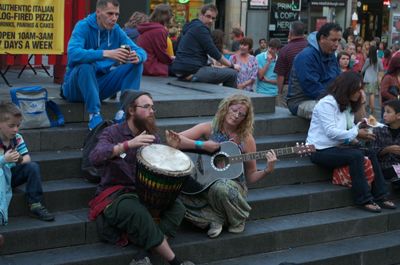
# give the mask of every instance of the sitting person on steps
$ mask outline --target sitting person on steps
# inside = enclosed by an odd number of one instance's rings
[[[136,191],[137,165],[137,152],[140,147],[160,142],[155,122],[155,108],[151,95],[147,92],[127,90],[120,96],[126,116],[125,122],[107,127],[101,133],[97,144],[89,156],[93,165],[104,169],[95,197],[89,204],[91,208],[89,215],[90,219],[96,221],[99,234],[107,241],[124,245],[128,245],[128,239],[146,250],[133,259],[130,265],[151,265],[147,250],[158,254],[171,265],[194,265],[188,261],[182,262],[175,254],[168,243],[167,239],[175,236],[178,228],[184,216],[185,208],[178,199],[168,208],[161,213],[159,223],[155,222],[147,207],[140,202]],[[121,233],[127,236],[125,238]]]
[[[257,169],[255,160],[244,162],[244,172],[236,179],[220,179],[216,181],[209,187],[205,190],[195,195],[181,195],[181,199],[187,208],[185,217],[195,225],[201,228],[209,228],[207,233],[210,238],[215,238],[219,236],[222,231],[224,225],[228,227],[228,231],[232,233],[240,233],[244,231],[245,227],[245,222],[249,215],[251,208],[246,200],[247,194],[247,183],[254,183],[272,173],[277,159],[274,151],[268,151],[266,157],[266,168],[262,170]],[[251,100],[246,96],[237,94],[226,98],[219,105],[217,112],[213,121],[199,124],[185,131],[178,134],[171,131],[167,134],[167,140],[171,146],[175,146],[179,149],[200,149],[211,153],[219,149],[221,142],[231,141],[237,144],[243,154],[255,152],[256,146],[253,134],[253,125],[254,119],[253,106]],[[202,142],[198,139],[206,139]]]

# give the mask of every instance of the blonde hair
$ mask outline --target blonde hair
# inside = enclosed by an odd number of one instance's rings
[[[139,24],[144,23],[149,21],[149,19],[147,15],[141,12],[136,11],[136,12],[133,13],[129,19],[128,22],[125,23],[124,27],[127,28],[136,28]]]
[[[236,131],[238,136],[241,141],[245,139],[248,136],[253,134],[254,127],[254,118],[253,105],[250,98],[244,95],[239,94],[235,94],[226,98],[221,101],[218,107],[217,113],[216,113],[212,123],[213,130],[223,131],[223,126],[225,118],[229,111],[229,107],[232,105],[241,104],[247,107],[247,114],[246,116],[239,125]]]

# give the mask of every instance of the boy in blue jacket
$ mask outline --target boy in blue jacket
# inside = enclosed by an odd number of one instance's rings
[[[100,113],[101,101],[113,95],[120,90],[139,90],[143,68],[143,63],[147,58],[145,51],[134,43],[119,26],[116,22],[119,16],[119,2],[116,0],[97,0],[96,12],[90,15],[86,18],[78,22],[73,31],[68,44],[68,59],[67,68],[62,89],[62,94],[67,100],[75,102],[84,102],[86,110],[89,114],[89,130],[93,129],[103,120]],[[121,110],[116,116],[122,116]]]
[[[37,163],[32,162],[25,143],[22,136],[17,132],[22,119],[22,115],[20,111],[14,104],[10,103],[0,102],[0,224],[5,225],[8,221],[8,208],[12,194],[11,188],[13,188],[26,183],[25,191],[31,215],[43,221],[54,221],[54,215],[48,212],[41,202],[43,195],[40,171]]]

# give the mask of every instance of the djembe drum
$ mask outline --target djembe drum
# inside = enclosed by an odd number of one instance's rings
[[[148,208],[153,217],[158,218],[160,213],[174,203],[181,190],[186,179],[192,174],[194,167],[192,160],[185,154],[181,151],[165,145],[157,144],[153,144],[151,145],[140,148],[137,153],[138,171],[136,178],[136,186],[140,201]]]

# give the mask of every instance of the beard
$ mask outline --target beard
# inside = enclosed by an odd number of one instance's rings
[[[138,129],[140,135],[143,131],[146,131],[148,135],[149,134],[155,135],[156,134],[158,130],[155,120],[155,116],[153,115],[149,116],[145,118],[139,117],[136,114],[133,121],[134,126]]]

